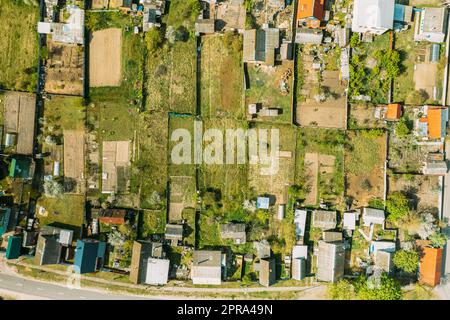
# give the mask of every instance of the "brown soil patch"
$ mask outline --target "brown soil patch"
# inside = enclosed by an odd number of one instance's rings
[[[119,86],[121,81],[121,49],[122,33],[121,29],[115,28],[111,28],[94,32],[92,38],[90,45],[90,70],[89,79],[91,87]]]
[[[5,118],[4,121],[6,133],[13,133],[17,135],[16,146],[16,153],[25,155],[29,155],[33,153],[34,141],[35,117],[36,100],[33,95],[22,93],[9,93],[5,94],[4,111]]]

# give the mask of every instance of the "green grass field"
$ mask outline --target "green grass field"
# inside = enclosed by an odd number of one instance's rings
[[[233,33],[227,33],[223,37],[222,35],[203,37],[202,41],[201,62],[201,111],[203,117],[227,116],[228,117],[241,119],[244,115],[243,101],[243,76],[242,53],[242,37]]]
[[[39,11],[38,5],[27,5],[21,0],[11,1],[0,1],[0,42],[0,88],[24,91],[35,91],[37,82],[38,44],[37,26]]]
[[[84,131],[85,125],[85,108],[83,105],[83,99],[79,97],[52,96],[50,100],[45,101],[45,105],[44,116],[47,117],[54,118],[55,122],[64,130],[79,130]]]

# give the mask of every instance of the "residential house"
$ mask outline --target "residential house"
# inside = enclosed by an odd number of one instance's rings
[[[305,233],[306,226],[307,212],[306,210],[295,209],[294,214],[295,233],[296,235],[297,240],[304,237]]]
[[[222,277],[222,253],[219,251],[195,250],[193,254],[193,261],[191,271],[191,278],[194,284],[220,285]]]
[[[326,242],[342,242],[343,240],[343,236],[342,232],[326,231],[324,231],[323,234],[323,240]]]
[[[344,244],[337,242],[330,242],[330,243],[320,240],[318,244],[318,254],[317,277],[319,281],[333,282],[333,283],[337,281],[343,277],[344,273],[345,255]]]
[[[259,283],[264,286],[268,287],[274,284],[276,280],[276,268],[275,259],[273,258],[264,258],[260,260],[259,279]]]
[[[416,12],[415,20],[416,22],[415,26],[414,39],[416,41],[427,41],[436,43],[440,43],[445,41],[446,32],[447,28],[447,17],[448,13],[446,7],[426,7]]]
[[[346,230],[352,230],[352,231],[356,229],[356,222],[358,217],[358,213],[355,211],[352,211],[348,212],[344,212],[343,221],[343,229]]]
[[[308,246],[304,245],[297,245],[293,247],[292,254],[292,278],[296,280],[301,280],[305,278],[306,276],[306,262],[308,259]]]
[[[280,47],[280,31],[276,28],[272,28],[266,27],[262,29],[253,29],[244,31],[243,44],[243,61],[247,63],[262,63],[271,66],[275,65],[276,52]]]
[[[206,19],[200,18],[196,20],[195,25],[195,31],[197,35],[202,34],[214,34],[215,30],[215,19]]]
[[[5,256],[6,259],[18,259],[21,253],[22,243],[22,237],[19,235],[12,235],[8,237],[8,242],[6,251]]]
[[[133,245],[132,254],[131,264],[130,269],[130,279],[133,283],[137,284],[142,283],[148,283],[147,280],[148,267],[149,259],[154,258],[160,259],[164,257],[164,253],[162,243],[146,241],[134,241]],[[165,268],[165,262],[162,264],[155,263],[150,267],[154,267],[151,271],[155,272],[160,271],[160,268]],[[155,278],[161,280],[160,276]],[[152,276],[152,272],[150,272],[150,276]],[[156,279],[148,279],[150,280],[154,280]]]
[[[246,243],[246,237],[245,224],[243,223],[228,223],[226,224],[222,224],[221,227],[221,235],[222,239],[231,239],[233,240],[235,244],[242,244]]]
[[[183,239],[183,230],[184,228],[182,224],[166,224],[166,226],[165,239],[170,241],[171,245],[173,246],[177,246],[181,244]]]
[[[161,12],[156,9],[148,9],[144,11],[143,18],[143,31],[146,32],[150,29],[153,28],[159,28],[161,25],[161,21],[160,23],[161,17]]]
[[[443,250],[442,248],[422,247],[422,255],[420,260],[419,271],[419,282],[433,287],[440,284],[441,274],[442,268]]]
[[[73,237],[73,230],[70,230],[57,227],[50,225],[46,225],[41,228],[41,234],[44,235],[56,235],[57,237],[57,241],[63,246],[70,246],[72,245]]]
[[[165,259],[149,258],[147,262],[146,277],[144,283],[152,285],[163,285],[167,284],[170,265],[170,259]]]
[[[82,240],[77,240],[74,261],[74,271],[81,274],[86,273],[90,273],[95,272],[102,269],[103,265],[105,261],[106,247],[106,243],[104,242],[93,239],[84,239]]]
[[[353,7],[352,32],[367,33],[378,35],[382,34],[389,30],[393,29],[394,9],[395,0],[355,0]]]
[[[370,226],[370,224],[380,225],[384,225],[385,218],[385,214],[384,210],[377,209],[365,207],[364,209],[363,207],[363,220],[364,226]]]
[[[322,30],[316,29],[298,28],[296,32],[295,42],[299,44],[321,44],[323,39],[323,34]]]
[[[315,228],[319,228],[325,230],[333,229],[336,228],[337,222],[337,216],[336,211],[316,210],[313,211],[312,226]]]
[[[390,121],[396,121],[400,119],[402,115],[402,105],[398,103],[389,103],[387,107],[387,111],[385,116],[385,120]]]
[[[299,0],[297,10],[297,18],[296,16],[297,23],[297,27],[302,27],[319,28],[322,20],[323,21],[325,8],[324,9],[325,0]]]
[[[61,261],[62,246],[59,241],[59,235],[46,235],[40,234],[38,239],[35,256],[35,263],[39,265],[59,264]]]
[[[437,140],[441,139],[445,137],[447,124],[448,120],[448,108],[441,106],[425,106],[424,108],[425,116],[417,120],[416,124],[418,136],[424,138],[431,140]]]
[[[74,5],[67,5],[66,9],[69,15],[66,21],[61,23],[59,22],[38,22],[38,33],[43,34],[48,34],[52,36],[52,40],[56,42],[66,43],[71,44],[84,44],[84,29],[85,17],[84,10]]]
[[[254,241],[253,243],[254,249],[255,247],[257,257],[261,259],[270,257],[271,255],[271,249],[270,245],[266,239],[264,239],[260,241]]]
[[[429,153],[424,163],[423,170],[423,174],[426,175],[438,175],[442,176],[446,174],[448,170],[447,162],[446,161],[443,153]]]

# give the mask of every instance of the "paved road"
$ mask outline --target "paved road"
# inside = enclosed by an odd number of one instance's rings
[[[63,300],[132,300],[153,299],[145,297],[125,295],[115,294],[110,294],[105,292],[85,289],[70,289],[64,286],[25,279],[12,275],[0,273],[0,292],[2,291],[9,295],[21,297],[27,299],[40,299]]]

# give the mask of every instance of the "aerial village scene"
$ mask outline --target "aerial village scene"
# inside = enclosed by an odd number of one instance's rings
[[[438,0],[11,0],[0,3],[0,289],[19,290],[12,282],[24,278],[49,283],[74,282],[83,287],[121,294],[212,299],[288,299],[407,300],[450,299],[450,240],[450,191],[448,119],[450,106],[448,8]],[[263,173],[260,164],[251,161],[231,164],[179,163],[171,157],[179,130],[194,135],[200,122],[201,130],[264,129],[279,131],[278,169]],[[29,285],[27,295],[56,299],[79,299],[62,291],[54,294]],[[266,148],[276,148],[267,141]]]

